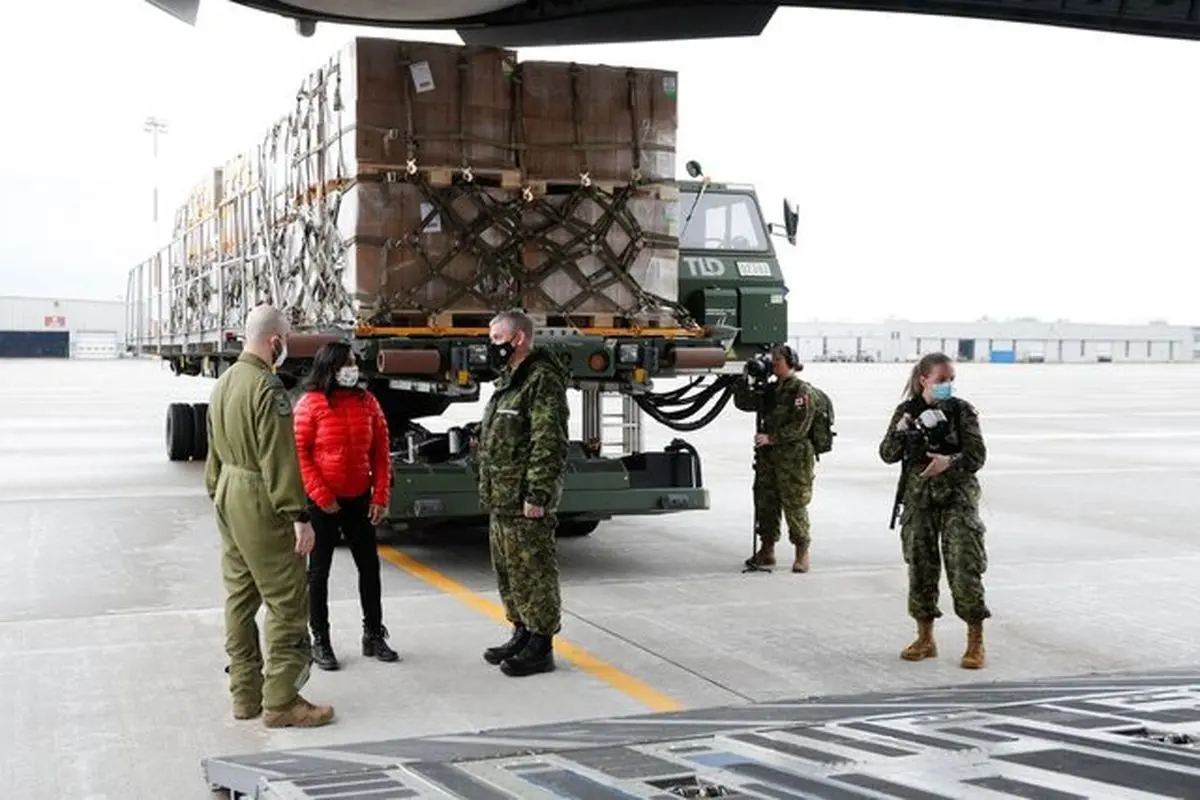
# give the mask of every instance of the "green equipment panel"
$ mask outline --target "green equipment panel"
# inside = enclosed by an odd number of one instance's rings
[[[741,332],[740,341],[745,344],[773,344],[786,340],[787,322],[787,306],[782,287],[745,286],[738,289],[739,301],[738,307]]]
[[[709,492],[702,487],[698,459],[694,453],[666,451],[634,454],[620,458],[589,457],[583,454],[581,442],[573,442],[564,479],[564,493],[558,514],[561,519],[607,519],[614,516],[647,515],[709,508]],[[437,463],[410,463],[396,459],[393,464],[393,484],[388,516],[392,522],[417,526],[453,519],[460,520],[487,516],[479,504],[477,476],[473,460],[468,458]]]

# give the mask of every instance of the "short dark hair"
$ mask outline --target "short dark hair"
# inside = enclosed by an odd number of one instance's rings
[[[783,360],[791,369],[798,370],[802,367],[798,356],[792,348],[786,344],[779,344],[771,348],[770,355],[773,360]]]
[[[305,392],[319,392],[329,396],[337,386],[335,379],[337,371],[348,364],[353,362],[353,355],[349,343],[340,341],[329,343],[321,347],[315,355],[312,366],[304,379],[302,387]]]
[[[534,334],[534,321],[522,311],[513,309],[500,312],[492,319],[490,325],[505,324],[513,334],[519,331],[524,333],[527,341],[532,344]]]

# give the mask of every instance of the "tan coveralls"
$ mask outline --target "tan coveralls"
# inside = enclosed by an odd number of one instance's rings
[[[208,409],[208,453],[205,472],[206,491],[214,503],[222,544],[222,567],[225,590],[226,651],[229,658],[230,690],[235,707],[280,710],[290,705],[309,678],[311,659],[305,558],[295,552],[294,524],[307,506],[295,446],[291,401],[282,382],[262,359],[245,352],[216,382]],[[266,670],[255,618],[261,604],[266,604]]]

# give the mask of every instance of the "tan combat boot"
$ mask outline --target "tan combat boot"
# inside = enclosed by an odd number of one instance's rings
[[[262,712],[262,708],[261,703],[234,702],[233,707],[233,715],[236,720],[249,720],[258,717]]]
[[[985,663],[985,648],[983,642],[982,623],[976,623],[968,626],[968,641],[966,650],[960,663],[961,667],[965,669],[982,669]]]
[[[763,541],[757,552],[743,563],[748,567],[758,566],[763,567],[774,566],[776,562],[774,550],[775,546],[773,542],[767,542]]]
[[[918,637],[902,651],[901,658],[910,661],[917,661],[937,656],[937,650],[933,635],[933,620],[920,620],[918,624]]]
[[[264,725],[269,728],[296,727],[319,727],[333,722],[334,710],[330,705],[314,705],[298,695],[291,704],[282,709],[265,711]]]
[[[796,550],[795,559],[792,568],[792,572],[797,573],[805,573],[809,571],[810,565],[809,549],[808,545],[796,545]]]

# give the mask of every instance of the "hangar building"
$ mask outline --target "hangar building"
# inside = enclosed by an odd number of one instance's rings
[[[74,300],[62,298],[24,297],[0,297],[0,358],[119,358],[124,351],[125,306],[123,301]]]
[[[1113,325],[1022,319],[1001,321],[985,319],[973,322],[920,322],[894,319],[875,323],[797,321],[789,322],[789,340],[804,361],[911,361],[930,351],[943,351],[962,361],[995,362],[1174,362],[1200,360],[1200,327],[1152,323],[1144,325]]]

